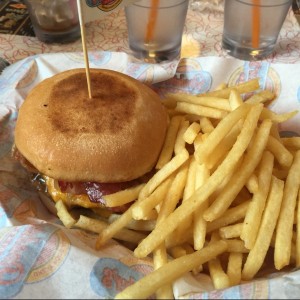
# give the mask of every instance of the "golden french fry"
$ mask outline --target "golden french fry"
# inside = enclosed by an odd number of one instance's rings
[[[243,225],[243,223],[237,223],[235,224],[226,226],[219,228],[219,233],[221,238],[226,239],[236,238],[240,237],[242,231]]]
[[[96,242],[96,250],[99,250],[101,247],[103,245],[110,239],[112,238],[119,232],[129,224],[132,219],[132,211],[137,204],[138,206],[140,200],[138,200],[128,208],[121,216],[108,226],[101,231]]]
[[[282,138],[281,139],[281,140],[284,146],[288,148],[290,148],[298,150],[300,149],[300,137],[284,137]]]
[[[278,140],[282,142],[280,135],[280,133],[278,127],[278,123],[273,123],[272,126],[270,133],[271,137],[272,136]]]
[[[244,242],[242,240],[238,239],[228,239],[230,240],[226,240],[226,241],[228,245],[228,252],[233,253],[248,253],[249,251],[250,250],[246,248]]]
[[[173,258],[178,258],[187,254],[187,251],[184,247],[180,245],[181,246],[175,246],[169,249],[170,253]]]
[[[246,115],[251,107],[247,105],[242,105],[242,106],[230,113],[223,119],[219,123],[215,130],[210,133],[203,143],[198,146],[195,152],[195,157],[199,163],[205,163],[208,157],[230,131],[235,124]]]
[[[249,144],[254,133],[257,121],[261,112],[262,106],[258,105],[251,108],[249,113],[246,118],[244,125],[238,138],[227,156],[215,172],[211,175],[203,186],[196,190],[194,194],[180,205],[176,210],[165,219],[164,226],[158,225],[137,247],[134,252],[137,257],[145,257],[164,240],[170,234],[177,228],[179,224],[191,216],[192,213],[204,203],[209,200],[209,196],[215,191],[226,176],[231,173],[231,172],[239,161]]]
[[[186,184],[184,188],[182,200],[183,202],[187,199],[194,193],[195,189],[195,184],[196,170],[197,164],[193,156],[190,159],[189,167],[187,177]],[[174,240],[180,241],[186,234],[187,229],[191,226],[192,222],[192,218],[188,218],[182,222],[177,228],[174,233]]]
[[[184,94],[178,93],[180,94],[171,94],[167,95],[167,98],[170,98],[178,102],[185,102],[193,104],[195,104],[207,107],[215,108],[227,111],[230,111],[231,109],[227,98],[212,97],[200,96],[193,95],[189,94]]]
[[[228,134],[223,138],[222,142],[222,146],[216,147],[215,148],[212,153],[208,156],[205,163],[207,167],[211,170],[218,166],[219,162],[226,156],[228,152],[232,147],[237,138],[238,134],[239,134],[243,124],[243,120],[239,120],[232,128]]]
[[[126,226],[126,228],[138,231],[152,231],[154,228],[156,223],[156,219],[152,220],[136,220],[132,219]],[[116,220],[119,219],[121,215],[119,214],[112,214],[107,218],[108,223],[112,223]]]
[[[160,210],[160,214],[162,214],[166,216],[170,214],[175,210],[176,206],[182,197],[184,189],[186,184],[188,173],[188,167],[189,165],[187,160],[180,168],[179,168],[175,176],[173,183],[168,191]]]
[[[55,207],[57,211],[57,215],[62,222],[65,227],[67,228],[71,228],[76,222],[76,221],[69,212],[66,206],[62,200],[58,200],[55,204]]]
[[[272,136],[269,136],[268,142],[267,145],[267,149],[271,152],[272,152],[279,164],[284,167],[290,167],[292,163],[293,159],[293,156],[289,150],[285,148],[285,146],[277,139]]]
[[[160,286],[171,283],[178,278],[187,272],[198,266],[203,264],[208,261],[216,257],[227,250],[227,246],[226,242],[222,241],[218,241],[213,243],[212,243],[200,250],[193,253],[173,260],[166,264],[160,268],[147,275],[138,281],[128,287],[118,294],[116,295],[115,299],[141,299],[146,298],[153,294]]]
[[[273,111],[269,110],[266,108],[264,108],[260,117],[261,120],[265,119],[269,119],[274,122],[279,123],[285,122],[286,121],[290,119],[295,116],[298,112],[299,111],[294,111],[286,113],[278,114],[274,113]]]
[[[205,117],[200,117],[200,126],[204,134],[205,133],[209,133],[213,131],[214,129],[214,127],[212,123],[209,118]]]
[[[266,103],[266,102],[274,100],[276,96],[272,91],[268,90],[264,90],[260,92],[253,95],[244,102],[249,103]]]
[[[244,218],[250,202],[250,200],[247,200],[234,207],[230,208],[219,218],[211,222],[207,222],[207,232],[209,233],[216,230],[220,228],[234,223]]]
[[[215,89],[216,90],[221,90],[227,88],[227,84],[224,82],[220,83]]]
[[[189,144],[192,144],[194,141],[201,128],[199,123],[195,122],[193,122],[186,130],[183,136],[184,141]]]
[[[229,254],[227,269],[227,274],[229,278],[230,284],[231,286],[238,285],[240,284],[241,280],[242,265],[243,259],[243,254],[238,252],[234,252]]]
[[[165,141],[158,160],[156,165],[156,169],[160,169],[168,162],[169,162],[172,156],[174,149],[175,142],[180,123],[183,118],[183,116],[173,116],[170,121],[166,135]]]
[[[257,177],[253,172],[253,175],[252,173],[246,183],[246,186],[249,192],[252,193],[252,194],[257,192],[259,187],[258,186],[258,181]]]
[[[300,265],[300,191],[299,189],[298,196],[297,210],[296,217],[296,225],[297,223],[296,232],[296,241],[295,246],[296,260],[295,258],[296,263],[296,267],[299,267]]]
[[[256,90],[260,88],[259,81],[258,77],[254,79],[250,80],[236,85],[232,87],[229,87],[224,89],[208,92],[204,94],[200,94],[199,96],[211,96],[225,98],[229,98],[230,93],[232,89],[235,89],[240,94],[248,93]]]
[[[138,202],[140,203],[136,205],[135,206],[132,211],[132,215],[133,219],[137,220],[141,220],[145,218],[151,211],[156,206],[163,201],[173,179],[172,177],[169,177],[152,192],[154,193],[151,194],[146,198],[142,201]]]
[[[215,108],[205,106],[196,104],[193,104],[185,102],[177,102],[177,104],[175,110],[182,113],[192,114],[200,116],[205,116],[211,118],[217,119],[221,119],[227,115],[227,111]]]
[[[184,149],[184,150],[172,158],[164,167],[157,171],[153,177],[148,181],[141,191],[139,195],[139,199],[145,199],[169,176],[188,160],[189,156],[189,155],[188,151]]]
[[[270,245],[280,211],[280,207],[282,202],[284,185],[284,182],[280,180],[273,176],[272,178],[270,190],[269,195],[267,201],[266,208],[263,215],[261,225],[254,246],[250,251],[248,255],[242,271],[242,277],[244,280],[248,280],[252,279],[262,266],[264,260]]]
[[[296,206],[296,202],[300,183],[300,151],[297,151],[296,155],[292,164],[289,171],[285,184],[282,205],[278,221],[276,232],[275,248],[274,257],[275,264],[275,268],[279,270],[290,263],[292,234],[293,230],[294,214]]]
[[[260,126],[255,137],[254,138],[253,143],[250,149],[245,156],[241,166],[237,172],[233,175],[221,194],[214,201],[209,208],[205,211],[203,216],[206,221],[212,221],[216,219],[222,215],[226,211],[245,184],[250,176],[253,172],[260,161],[267,143],[270,130],[272,123],[270,120],[264,120]]]
[[[245,246],[249,249],[253,248],[257,235],[261,223],[261,219],[267,198],[272,176],[272,172],[274,163],[274,157],[269,151],[265,151],[263,155],[262,159],[260,163],[258,176],[259,184],[259,188],[257,192],[253,196],[251,203],[250,203],[245,217],[241,235],[241,239],[245,241]]]
[[[215,289],[222,289],[226,288],[230,286],[230,281],[228,276],[224,271],[221,265],[219,258],[215,258],[208,261],[208,267],[211,279],[212,279]]]
[[[194,212],[193,219],[193,228],[194,248],[195,250],[199,250],[203,248],[205,242],[206,232],[206,222],[203,218],[203,212],[206,208],[208,206],[204,204],[200,209],[198,209]],[[209,177],[210,173],[208,169],[204,164],[200,165],[196,165],[195,187],[197,189],[201,187],[206,181]]]
[[[104,229],[108,227],[109,225],[108,223],[97,219],[87,217],[81,214],[78,220],[73,226],[76,227],[96,233],[101,233]],[[141,240],[145,238],[146,235],[139,232],[124,228],[117,232],[114,237],[119,240],[129,242],[136,244],[138,244]]]
[[[183,137],[185,132],[189,126],[189,121],[182,119],[181,123],[180,123],[178,132],[176,138],[174,148],[174,152],[176,156],[178,154],[185,149],[185,143],[186,143]]]
[[[243,104],[243,101],[240,95],[237,91],[238,90],[232,89],[229,96],[229,103],[232,111],[233,110],[234,110]]]
[[[166,250],[165,243],[163,243],[155,249],[153,253],[153,257],[154,269],[156,270],[160,268],[168,263],[168,259]],[[159,299],[172,299],[174,298],[173,294],[172,283],[167,283],[162,285],[157,289],[156,294],[156,298]]]
[[[103,196],[105,203],[107,207],[114,207],[123,205],[131,202],[137,199],[139,194],[139,193],[144,186],[146,184],[140,184],[140,185],[130,188],[111,194]]]

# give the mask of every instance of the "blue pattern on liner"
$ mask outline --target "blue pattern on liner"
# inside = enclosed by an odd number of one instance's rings
[[[27,277],[49,238],[57,229],[55,226],[46,224],[38,226],[27,225],[14,227],[7,233],[3,235],[0,239],[2,245],[8,245],[5,247],[0,247],[0,298],[5,299],[11,298],[18,294],[22,289]],[[14,261],[11,260],[11,254],[14,254]],[[15,253],[19,253],[19,255],[16,259]]]
[[[90,285],[96,294],[102,297],[106,297],[113,298],[119,292],[143,277],[142,274],[130,268],[130,267],[115,259],[109,258],[100,258],[95,264],[90,275]]]

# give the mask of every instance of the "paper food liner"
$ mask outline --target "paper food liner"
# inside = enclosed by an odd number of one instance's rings
[[[19,107],[30,90],[42,80],[64,70],[84,67],[83,53],[60,53],[39,55],[27,58],[6,68],[0,76],[0,262],[0,298],[57,298],[78,298],[87,299],[112,298],[120,291],[152,270],[151,259],[136,259],[131,251],[112,239],[98,252],[94,248],[97,235],[77,229],[65,229],[59,219],[48,212],[41,202],[36,191],[29,182],[26,172],[18,163],[12,160],[10,153],[14,138],[13,133]],[[188,58],[177,61],[152,65],[138,62],[124,53],[104,52],[89,52],[90,67],[110,69],[125,73],[147,84],[152,84],[153,89],[163,96],[166,92],[185,92],[195,94],[202,93],[215,88],[221,83],[236,84],[256,77],[260,78],[261,89],[269,89],[277,93],[278,99],[269,107],[276,112],[287,112],[300,108],[300,67],[296,64],[274,64],[266,61],[246,62],[230,58],[207,57],[203,58]],[[208,276],[201,274],[194,276],[190,273],[177,280],[173,286],[175,298],[219,299],[245,298],[249,299],[282,298],[290,299],[300,297],[300,271],[296,269],[286,271],[265,274],[262,278],[223,290],[215,290]],[[294,117],[280,125],[280,131],[286,135],[300,135],[300,113]]]

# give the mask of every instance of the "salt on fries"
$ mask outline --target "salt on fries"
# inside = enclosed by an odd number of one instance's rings
[[[266,107],[277,96],[270,91],[260,91],[258,78],[234,86],[220,85],[217,90],[200,95],[168,94],[164,102],[169,112],[170,120],[165,142],[156,166],[156,172],[147,183],[125,191],[106,196],[107,205],[111,207],[125,204],[135,200],[126,212],[120,215],[107,212],[90,216],[80,215],[79,219],[62,201],[56,203],[58,215],[67,228],[80,228],[99,233],[95,248],[100,249],[109,239],[113,238],[131,244],[135,257],[142,258],[152,254],[155,270],[122,291],[115,298],[139,299],[148,297],[155,293],[158,299],[174,297],[172,293],[172,283],[181,276],[190,271],[195,274],[203,272],[209,275],[216,289],[237,285],[243,280],[250,280],[259,276],[259,272],[264,270],[268,261],[274,261],[274,267],[278,270],[288,266],[300,266],[300,138],[296,137],[283,138],[279,136],[278,124],[292,118],[297,111],[277,115]],[[273,260],[267,258],[273,253]]]

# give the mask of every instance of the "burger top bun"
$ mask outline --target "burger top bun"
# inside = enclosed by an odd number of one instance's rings
[[[87,86],[85,69],[75,69],[60,73],[41,82],[31,91],[20,108],[15,130],[15,144],[20,153],[40,172],[52,178],[67,181],[119,182],[132,180],[141,176],[152,169],[156,163],[164,141],[167,127],[167,113],[157,94],[144,84],[133,78],[115,71],[99,69],[90,69],[92,93],[92,99],[88,98]]]

